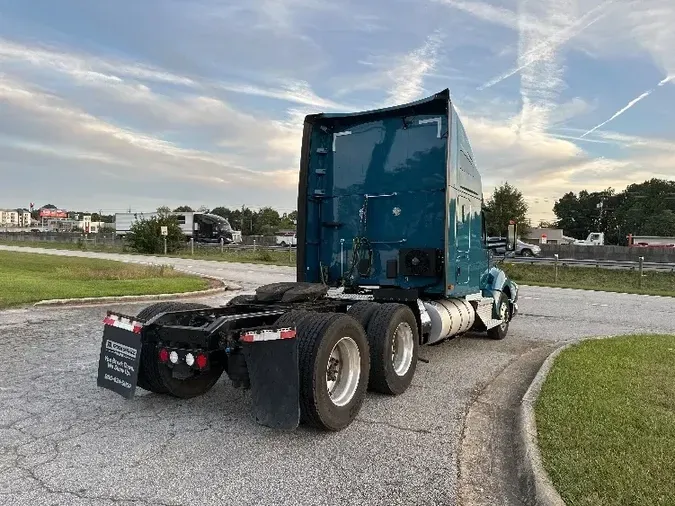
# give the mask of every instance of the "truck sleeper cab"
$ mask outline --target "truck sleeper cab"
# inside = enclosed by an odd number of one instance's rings
[[[99,367],[98,385],[131,398],[137,386],[152,392],[187,398],[207,392],[225,372],[235,387],[250,389],[255,419],[265,426],[292,429],[302,422],[326,430],[340,430],[349,425],[358,414],[367,390],[398,396],[407,390],[415,374],[420,346],[435,344],[470,331],[484,332],[496,340],[506,337],[509,323],[517,311],[518,286],[490,262],[486,240],[481,181],[467,137],[446,90],[424,100],[385,109],[348,114],[321,114],[306,116],[303,134],[298,194],[297,262],[296,281],[259,286],[254,295],[241,295],[218,307],[181,303],[159,303],[150,306],[134,317],[110,312],[106,318]],[[515,248],[515,228],[510,226],[508,250]]]

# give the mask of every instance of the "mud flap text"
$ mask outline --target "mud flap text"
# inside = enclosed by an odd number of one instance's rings
[[[99,361],[97,385],[115,392],[126,398],[132,398],[135,392],[141,353],[141,342],[140,335],[127,330],[110,326],[105,326]]]

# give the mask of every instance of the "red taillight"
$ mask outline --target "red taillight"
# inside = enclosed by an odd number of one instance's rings
[[[196,364],[198,368],[202,369],[206,367],[207,363],[207,357],[205,354],[201,353],[197,355],[196,360]]]
[[[159,350],[159,358],[160,362],[164,363],[168,362],[169,358],[169,351],[163,348]]]

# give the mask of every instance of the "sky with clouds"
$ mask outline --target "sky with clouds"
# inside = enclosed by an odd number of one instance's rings
[[[553,201],[567,191],[618,188],[653,177],[675,179],[675,7],[671,0],[384,0],[331,2],[318,0],[69,0],[0,1],[0,208],[52,203],[63,208],[112,211],[151,210],[160,205],[275,207],[283,212],[295,209],[302,122],[307,113],[360,110],[406,102],[449,88],[470,138],[488,197],[492,188],[508,180],[524,192],[534,220],[551,218]]]

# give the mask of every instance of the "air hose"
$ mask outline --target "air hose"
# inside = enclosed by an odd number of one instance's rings
[[[367,219],[367,208],[368,198],[365,196],[363,205],[359,212],[359,234],[351,240],[353,245],[352,254],[352,260],[348,276],[348,280],[343,278],[343,284],[351,284],[359,277],[370,277],[372,273],[373,259],[373,252],[372,247],[367,237],[366,231]],[[365,268],[361,265],[362,259],[366,259]]]

